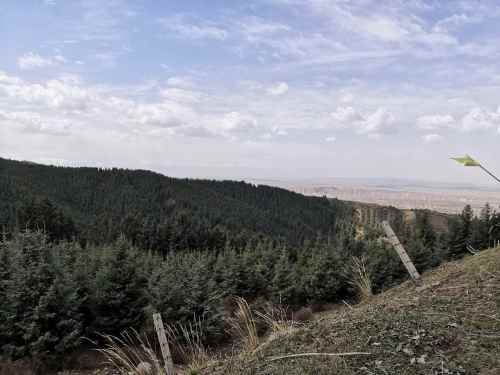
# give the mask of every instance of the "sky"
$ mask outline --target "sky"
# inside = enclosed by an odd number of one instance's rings
[[[476,168],[465,169],[448,158],[471,153],[493,170],[500,171],[500,2],[496,0],[444,1],[404,0],[225,0],[169,0],[4,0],[0,1],[0,156],[55,165],[117,167],[151,169],[171,176],[222,178],[272,178],[295,179],[335,177],[388,177],[485,184],[491,181]]]

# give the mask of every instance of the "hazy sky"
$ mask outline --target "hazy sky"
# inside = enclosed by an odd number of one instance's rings
[[[175,176],[294,178],[379,176],[488,183],[479,170],[457,166],[447,158],[469,152],[500,173],[500,2],[496,0],[465,1],[381,0],[224,0],[166,0],[1,0],[0,11],[0,156],[55,164],[114,166],[151,169]]]

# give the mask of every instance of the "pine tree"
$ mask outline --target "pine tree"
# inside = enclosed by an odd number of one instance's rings
[[[457,258],[461,256],[467,252],[467,246],[471,239],[473,227],[473,213],[472,209],[470,205],[466,205],[462,212],[459,216],[458,220],[453,221],[450,227],[450,249],[449,253],[453,258]]]
[[[146,305],[146,300],[144,290],[146,282],[138,272],[138,265],[135,259],[136,252],[125,238],[121,237],[109,251],[108,257],[97,273],[94,288],[95,292],[93,304],[95,320],[93,323],[93,330],[100,333],[118,334],[125,329],[136,327],[143,321],[143,310]]]

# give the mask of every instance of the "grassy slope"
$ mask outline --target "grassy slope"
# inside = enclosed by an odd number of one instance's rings
[[[417,292],[412,283],[408,282],[375,297],[370,302],[323,315],[314,321],[286,336],[276,338],[263,344],[255,355],[237,356],[218,363],[202,372],[208,374],[341,374],[345,375],[354,374],[500,374],[500,249],[483,252],[460,261],[449,263],[424,275],[425,289]],[[310,357],[269,361],[274,356],[310,352],[336,353],[347,352],[370,352],[368,356],[338,357]]]

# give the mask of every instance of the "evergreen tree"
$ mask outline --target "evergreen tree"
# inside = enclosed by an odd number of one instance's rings
[[[95,320],[93,323],[93,331],[118,334],[125,329],[138,326],[143,320],[143,311],[146,306],[146,297],[144,291],[146,281],[138,273],[138,265],[136,259],[137,254],[128,241],[121,237],[109,251],[108,256],[104,263],[97,272],[94,288],[95,292],[93,304]]]
[[[467,252],[467,246],[472,238],[473,224],[473,213],[472,209],[470,205],[466,205],[462,212],[459,216],[458,220],[453,221],[450,230],[450,255],[454,258],[460,257],[462,255]]]

